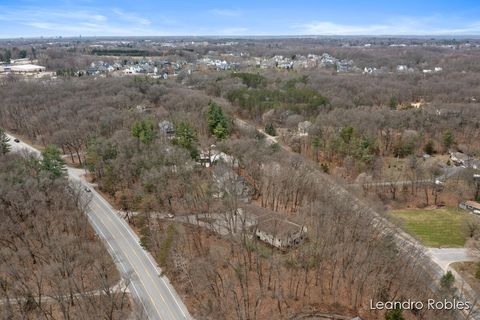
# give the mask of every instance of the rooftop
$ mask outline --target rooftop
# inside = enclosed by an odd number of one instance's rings
[[[250,205],[246,204],[241,208],[244,213],[245,211],[246,219],[251,221],[256,226],[257,230],[280,237],[286,237],[297,232],[301,231],[303,227],[299,224],[292,221],[288,219],[283,215],[275,212],[269,209],[254,205]],[[295,221],[300,223],[302,221]]]
[[[473,208],[476,209],[480,210],[480,203],[479,203],[475,201],[465,201],[464,204]]]

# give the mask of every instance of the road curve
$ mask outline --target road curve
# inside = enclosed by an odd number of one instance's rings
[[[81,175],[81,170],[68,167],[68,175],[70,180],[80,182],[82,186],[89,188],[90,192],[84,194],[92,195],[86,212],[92,226],[98,235],[106,245],[123,277],[130,282],[130,290],[135,296],[139,304],[142,305],[149,319],[175,320],[180,319],[192,319],[186,307],[167,278],[163,276],[161,271],[150,254],[140,246],[138,237],[123,219],[118,216],[116,212],[101,195],[88,185]],[[40,151],[23,142],[15,143],[13,136],[9,135],[12,152],[27,152],[32,153],[36,156],[40,156]]]

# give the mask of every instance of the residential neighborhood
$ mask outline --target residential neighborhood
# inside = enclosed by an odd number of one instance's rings
[[[472,1],[359,1],[325,2],[300,0],[292,3],[261,1],[125,1],[5,0],[0,6],[0,319],[65,320],[271,320],[480,320],[480,7]]]

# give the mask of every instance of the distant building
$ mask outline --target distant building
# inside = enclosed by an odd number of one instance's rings
[[[397,65],[396,70],[398,72],[406,72],[408,71],[408,67],[405,65]]]
[[[7,73],[22,74],[34,74],[41,73],[46,71],[46,67],[37,65],[29,64],[21,64],[17,65],[7,66],[3,67],[3,71]]]

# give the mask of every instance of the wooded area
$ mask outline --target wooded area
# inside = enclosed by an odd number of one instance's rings
[[[365,319],[385,319],[385,312],[368,309],[370,299],[381,301],[453,297],[453,289],[437,283],[421,246],[412,246],[383,215],[387,204],[411,197],[437,206],[439,193],[458,189],[458,196],[468,197],[474,193],[471,170],[441,190],[431,183],[440,175],[438,166],[424,160],[432,156],[446,157],[450,150],[479,155],[478,78],[473,52],[446,54],[444,50],[381,48],[375,53],[356,48],[321,47],[312,49],[306,39],[302,48],[294,39],[283,45],[258,41],[246,49],[250,54],[293,54],[293,46],[298,54],[329,52],[344,59],[356,59],[361,67],[378,61],[392,68],[401,62],[419,67],[445,61],[451,63],[447,72],[436,74],[339,74],[329,68],[312,71],[262,70],[199,72],[169,80],[144,76],[118,77],[62,77],[32,81],[4,77],[0,90],[0,127],[48,151],[54,159],[62,158],[70,165],[88,170],[88,178],[119,211],[139,235],[141,245],[149,250],[187,302],[190,312],[198,319],[285,319],[317,312],[333,312]],[[0,157],[0,201],[2,254],[0,299],[17,299],[21,304],[5,303],[1,309],[5,318],[83,319],[84,314],[119,320],[137,309],[123,292],[112,292],[119,278],[106,252],[93,233],[74,194],[68,193],[67,182],[54,162],[46,164],[30,158],[8,154]],[[248,203],[306,227],[308,232],[301,244],[283,251],[260,240],[239,210]],[[56,68],[73,56],[80,65],[85,54],[56,48],[43,53]],[[454,312],[426,310],[403,311],[405,319],[454,319]],[[410,184],[400,185],[399,163]],[[360,192],[344,189],[347,183],[358,183]],[[393,183],[377,186],[364,183],[376,180]],[[214,232],[214,223],[221,223],[225,233]],[[55,303],[40,302],[39,296],[53,298]],[[237,125],[239,119],[247,119],[251,127]],[[193,52],[209,51],[205,48],[196,48]],[[264,136],[255,126],[273,137]]]
[[[94,318],[115,319],[123,319],[136,308],[127,294],[112,260],[103,245],[94,234],[83,211],[87,200],[82,199],[81,191],[69,186],[65,178],[56,175],[53,167],[48,165],[48,155],[41,161],[27,155],[7,155],[0,156],[0,240],[2,246],[0,257],[0,307],[2,319],[90,319]]]

